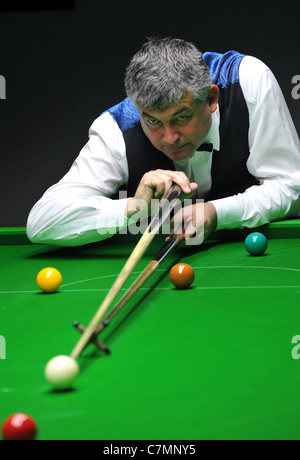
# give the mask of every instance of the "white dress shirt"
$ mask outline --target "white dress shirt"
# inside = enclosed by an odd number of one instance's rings
[[[298,136],[283,96],[275,77],[266,65],[254,57],[247,56],[240,62],[240,83],[249,113],[249,155],[247,166],[250,173],[258,179],[259,184],[251,187],[239,194],[212,201],[216,209],[218,222],[217,229],[229,229],[247,227],[254,227],[289,216],[298,215],[300,208],[300,145]],[[125,216],[126,203],[129,197],[113,200],[109,197],[128,181],[128,168],[123,135],[118,125],[109,112],[105,112],[95,120],[89,131],[89,140],[83,148],[66,175],[56,184],[49,188],[32,209],[28,218],[27,231],[29,238],[34,242],[69,246],[85,244],[107,238],[131,223]],[[205,143],[212,143],[215,153],[195,151],[191,158],[174,163],[176,168],[185,172],[190,180],[198,183],[197,195],[200,199],[210,189],[212,156],[220,154],[219,119],[219,109],[212,115],[212,125]]]

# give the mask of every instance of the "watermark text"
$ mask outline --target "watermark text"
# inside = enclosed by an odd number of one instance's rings
[[[6,359],[6,342],[4,337],[0,335],[0,359]]]
[[[292,79],[292,84],[295,85],[292,89],[292,98],[296,100],[299,100],[300,98],[300,75],[295,75]]]
[[[97,232],[102,235],[109,234],[113,235],[117,232],[121,234],[130,234],[134,235],[143,234],[147,229],[151,220],[151,232],[167,235],[173,234],[184,238],[187,245],[198,245],[202,243],[204,239],[204,200],[199,200],[186,199],[171,206],[165,201],[163,203],[157,199],[152,199],[149,203],[142,199],[128,201],[128,205],[127,212],[129,212],[131,217],[127,219],[124,215],[118,216],[112,211],[111,215],[100,215],[97,224]],[[119,200],[126,199],[126,192],[122,191],[119,194]],[[174,206],[172,213],[169,210]]]
[[[6,99],[6,81],[4,76],[0,75],[0,99]]]
[[[292,348],[291,355],[294,360],[299,360],[300,358],[300,335],[295,335],[292,339],[291,343],[296,345]]]

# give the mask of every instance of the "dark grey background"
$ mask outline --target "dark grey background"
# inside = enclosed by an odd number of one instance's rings
[[[232,49],[258,57],[272,69],[282,89],[299,134],[300,130],[300,101],[292,98],[292,77],[300,74],[299,57],[300,28],[298,24],[299,4],[293,1],[279,2],[249,1],[237,8],[226,2],[173,1],[132,3],[95,0],[53,1],[23,0],[23,11],[18,11],[17,2],[0,2],[0,75],[5,76],[7,88],[6,100],[0,100],[0,146],[1,160],[0,201],[1,205],[0,226],[24,226],[30,209],[43,192],[65,174],[87,139],[89,126],[101,112],[124,98],[123,79],[125,68],[130,58],[148,36],[158,35],[179,37],[193,42],[203,51],[213,51],[224,52]],[[39,9],[39,4],[43,4],[45,9]]]

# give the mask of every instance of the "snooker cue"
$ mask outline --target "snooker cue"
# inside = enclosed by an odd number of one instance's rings
[[[175,247],[179,244],[180,240],[174,236],[171,236],[165,244],[155,256],[149,263],[138,277],[132,284],[121,298],[98,327],[96,328],[95,335],[97,335],[108,325],[110,321],[118,312],[133,296],[137,291],[147,280],[155,271],[173,249]]]
[[[148,247],[161,226],[169,215],[177,203],[182,191],[180,186],[173,183],[167,195],[161,202],[158,210],[151,220],[149,225],[137,244],[123,268],[89,324],[80,338],[70,355],[73,359],[77,358],[89,342],[91,337],[94,333],[99,323],[112,303]]]
[[[137,291],[147,280],[155,271],[158,267],[165,259],[170,252],[178,245],[181,240],[173,234],[155,256],[149,263],[137,278],[128,289],[122,297],[108,314],[104,320],[99,324],[89,342],[94,342],[100,349],[104,351],[108,354],[106,345],[103,342],[97,341],[97,335],[101,332],[107,327],[111,320],[118,312],[133,296]],[[80,325],[76,322],[73,322],[74,326],[78,328],[82,334],[85,330],[84,326]]]

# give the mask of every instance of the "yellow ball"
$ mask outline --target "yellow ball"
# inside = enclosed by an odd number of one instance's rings
[[[37,283],[37,284],[42,291],[46,293],[52,293],[57,291],[60,286],[62,282],[62,276],[60,272],[56,269],[52,267],[46,267],[39,272],[36,279]]]

